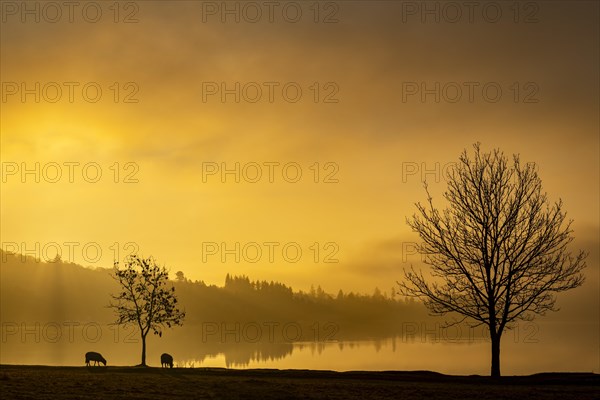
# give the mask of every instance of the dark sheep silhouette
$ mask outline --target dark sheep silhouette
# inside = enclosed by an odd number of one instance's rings
[[[105,364],[103,365],[106,366],[107,362],[100,353],[94,352],[87,352],[85,355],[85,361],[87,366],[90,366],[90,361],[94,361],[94,365],[99,365],[99,363]]]
[[[173,368],[173,357],[170,355],[166,353],[163,353],[161,356],[161,367],[165,367],[168,366],[171,368]]]

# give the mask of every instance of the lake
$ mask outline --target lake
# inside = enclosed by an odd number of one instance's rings
[[[259,340],[230,333],[216,340],[191,333],[182,328],[167,333],[161,338],[148,335],[147,363],[152,366],[160,366],[160,353],[167,352],[174,356],[176,366],[192,368],[207,367],[297,369],[314,369],[344,371],[353,370],[430,370],[448,374],[489,374],[490,346],[486,339],[465,331],[449,330],[445,332],[423,325],[419,332],[419,326],[394,337],[304,341],[267,340],[263,337]],[[140,363],[141,340],[133,332],[121,331],[112,326],[40,324],[24,326],[13,326],[3,321],[1,364],[63,365],[84,365],[84,354],[88,351],[100,351],[111,365],[133,365]],[[600,372],[598,322],[573,324],[543,322],[545,323],[521,323],[516,329],[506,332],[503,337],[501,355],[502,373],[506,375],[520,375],[547,371]]]

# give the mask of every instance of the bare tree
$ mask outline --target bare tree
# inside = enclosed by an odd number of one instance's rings
[[[124,260],[125,267],[120,269],[117,261],[114,268],[114,277],[121,286],[119,295],[111,295],[112,300],[108,307],[114,308],[117,315],[116,324],[123,325],[131,324],[139,328],[142,341],[142,347],[141,366],[146,366],[146,338],[149,332],[162,336],[163,328],[182,324],[186,312],[177,309],[177,300],[174,287],[167,288],[168,272],[165,267],[160,267],[153,258],[143,258],[137,255],[131,255]]]
[[[491,341],[491,376],[500,377],[500,343],[504,329],[510,329],[517,320],[530,320],[549,311],[555,311],[556,293],[578,287],[585,281],[582,272],[587,254],[581,251],[574,257],[566,248],[573,239],[570,221],[564,223],[566,215],[561,200],[550,205],[542,186],[534,164],[521,165],[518,155],[514,155],[512,165],[500,150],[482,154],[478,142],[474,147],[474,158],[470,159],[465,149],[458,162],[448,175],[448,187],[443,196],[448,204],[442,212],[435,208],[426,183],[427,204],[416,203],[418,212],[406,221],[420,236],[423,243],[419,249],[431,271],[430,279],[425,278],[422,271],[404,271],[405,281],[399,282],[401,294],[421,299],[433,315],[457,313],[463,318],[448,323],[453,324],[466,320],[476,325],[484,324],[488,327]]]

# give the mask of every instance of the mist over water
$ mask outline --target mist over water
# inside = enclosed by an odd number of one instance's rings
[[[355,340],[295,342],[289,341],[269,342],[268,338],[254,343],[236,336],[232,328],[223,342],[214,339],[203,341],[201,336],[182,340],[182,331],[169,333],[160,338],[152,337],[148,339],[147,361],[150,366],[160,367],[160,353],[167,352],[173,355],[175,367],[196,368],[210,367],[233,368],[315,369],[340,371],[357,370],[431,370],[444,373],[464,375],[475,374],[486,375],[489,368],[489,341],[481,337],[469,339],[466,335],[462,341],[449,335],[442,337],[438,326],[429,322],[424,322],[403,336]],[[1,364],[19,364],[67,366],[83,366],[85,351],[100,351],[111,365],[129,366],[139,364],[141,345],[134,331],[108,326],[89,325],[84,329],[54,324],[29,325],[24,331],[19,327],[15,333],[11,324],[3,323],[2,349],[0,360]],[[570,329],[556,330],[555,323],[524,324],[506,333],[503,339],[503,374],[529,374],[546,371],[569,371],[600,372],[598,356],[598,323],[571,325]],[[578,340],[572,341],[573,331],[578,331]]]

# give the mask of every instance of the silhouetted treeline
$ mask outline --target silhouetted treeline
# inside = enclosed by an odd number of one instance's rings
[[[308,292],[295,291],[290,287],[278,282],[254,281],[245,276],[233,276],[227,275],[224,286],[207,285],[200,281],[193,282],[183,279],[175,283],[176,290],[186,308],[187,322],[192,324],[228,321],[237,321],[242,323],[275,321],[282,323],[297,323],[308,328],[309,336],[315,335],[321,330],[320,338],[329,336],[333,339],[364,337],[382,337],[393,333],[403,321],[426,317],[422,305],[412,302],[405,302],[386,296],[376,289],[373,295],[358,294],[351,292],[345,294],[341,289],[336,296],[326,293],[319,287]],[[320,329],[314,324],[320,324]],[[338,330],[334,335],[332,330]]]
[[[192,282],[184,277],[183,273],[179,273],[173,283],[181,305],[185,308],[187,316],[183,327],[178,335],[210,341],[233,341],[237,339],[235,333],[226,333],[237,329],[243,335],[253,335],[258,328],[262,329],[260,340],[295,341],[362,339],[391,336],[399,332],[403,322],[427,319],[424,307],[418,303],[403,301],[384,294],[377,289],[370,295],[339,291],[336,295],[325,293],[319,286],[307,292],[295,291],[290,287],[278,282],[254,281],[245,276],[226,276],[224,286],[208,285],[201,281]],[[111,268],[89,268],[59,260],[52,262],[40,262],[29,256],[24,257],[19,254],[10,254],[0,250],[2,256],[0,307],[2,321],[70,321],[108,323],[114,320],[112,311],[106,307],[110,293],[117,291],[117,284],[110,275]],[[268,336],[269,330],[274,334],[274,339]]]

